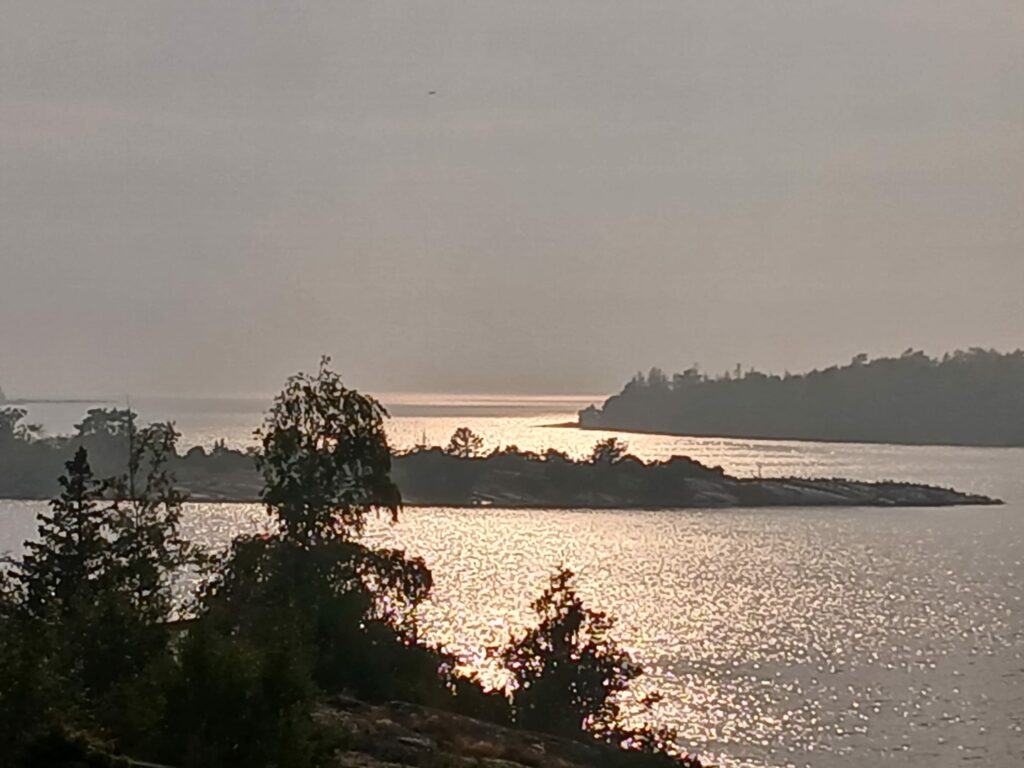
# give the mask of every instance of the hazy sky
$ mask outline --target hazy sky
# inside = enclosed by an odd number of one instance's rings
[[[846,360],[858,352],[898,353],[910,345],[936,352],[968,345],[1014,348],[1024,344],[1024,2],[843,0],[467,2],[194,2],[0,1],[0,383],[11,393],[262,393],[327,351],[352,384],[374,390],[601,392],[615,389],[638,368],[732,367],[738,362],[780,372]]]

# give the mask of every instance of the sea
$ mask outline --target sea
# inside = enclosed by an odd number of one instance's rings
[[[679,437],[587,431],[561,426],[598,398],[386,394],[392,446],[445,445],[454,429],[466,425],[483,438],[486,449],[510,446],[538,451],[554,448],[580,458],[605,436],[619,437],[637,457],[652,460],[683,454],[740,476],[846,477],[863,480],[893,479],[942,485],[1002,498],[1004,506],[935,509],[795,508],[720,510],[405,509],[397,524],[383,518],[371,520],[367,540],[423,557],[434,573],[434,590],[418,617],[423,636],[458,654],[464,666],[495,685],[503,683],[487,652],[531,623],[531,603],[560,565],[574,570],[585,603],[616,618],[614,635],[647,669],[634,694],[623,701],[630,720],[677,728],[681,744],[725,768],[764,768],[884,765],[944,767],[975,764],[995,768],[1024,765],[1024,449],[878,445]],[[174,420],[185,447],[223,440],[231,447],[249,447],[268,402],[260,399],[151,399],[133,403],[144,420]],[[185,518],[188,535],[213,549],[225,546],[235,534],[263,529],[268,519],[260,506],[243,504],[189,504]],[[16,552],[33,533],[42,502],[0,500],[0,551]],[[69,432],[88,406],[77,404],[30,405],[30,417],[52,433]],[[652,706],[640,702],[651,691],[661,695]]]

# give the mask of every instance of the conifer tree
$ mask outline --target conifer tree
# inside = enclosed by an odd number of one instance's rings
[[[39,514],[39,535],[37,540],[26,542],[27,552],[14,572],[15,579],[24,591],[25,607],[36,619],[51,616],[64,618],[74,611],[75,604],[91,601],[109,573],[110,544],[104,511],[102,507],[105,484],[95,478],[85,449],[80,447],[72,459],[65,464],[66,472],[59,480],[61,491],[59,496],[51,501],[51,514]]]

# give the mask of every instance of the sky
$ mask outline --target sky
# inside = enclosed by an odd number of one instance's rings
[[[0,383],[10,395],[264,394],[329,353],[349,384],[373,391],[596,393],[616,391],[636,370],[651,368],[799,370],[916,347],[935,353],[968,346],[1024,347],[1024,5],[1018,0],[623,1],[575,0],[296,2],[0,0]]]

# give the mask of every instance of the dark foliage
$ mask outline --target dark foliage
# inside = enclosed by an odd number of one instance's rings
[[[619,394],[606,400],[600,409],[591,407],[578,414],[583,427],[699,435],[925,444],[1024,446],[1024,350],[1003,354],[990,350],[972,349],[932,359],[920,351],[908,350],[900,357],[871,360],[860,354],[845,366],[835,366],[801,375],[769,375],[751,370],[709,379],[694,368],[670,378],[655,368],[645,377],[639,373]]]
[[[398,489],[390,479],[391,455],[382,424],[387,411],[375,399],[346,388],[337,374],[329,369],[329,358],[324,358],[316,376],[299,374],[289,379],[283,392],[277,397],[261,432],[262,451],[257,458],[257,465],[265,481],[261,498],[283,527],[284,533],[291,541],[310,544],[336,537],[349,538],[361,532],[366,514],[375,509],[386,508],[396,517],[401,501]]]
[[[572,571],[562,569],[551,578],[549,587],[532,605],[540,620],[539,625],[519,637],[515,636],[499,656],[514,680],[512,699],[516,721],[526,727],[572,737],[584,730],[602,728],[618,719],[618,705],[613,696],[623,691],[643,671],[614,643],[609,634],[612,624],[606,615],[586,608],[574,590]]]
[[[592,451],[590,459],[591,463],[598,464],[613,464],[619,462],[626,456],[627,446],[614,437],[611,437],[597,442]]]
[[[550,578],[549,586],[532,605],[539,618],[539,625],[518,637],[513,637],[507,647],[500,650],[499,656],[512,677],[512,703],[516,722],[525,727],[572,738],[588,732],[603,740],[627,741],[638,748],[656,746],[661,749],[672,736],[647,729],[636,733],[622,729],[619,695],[627,691],[631,682],[643,674],[643,670],[611,637],[613,622],[606,614],[586,608],[575,589],[574,574],[563,567]]]
[[[261,432],[263,450],[256,460],[265,480],[262,495],[275,529],[268,535],[238,538],[202,596],[200,619],[186,640],[181,663],[182,678],[171,696],[174,728],[188,752],[178,756],[189,765],[204,765],[215,758],[229,765],[304,764],[316,758],[311,739],[310,707],[315,692],[348,692],[368,701],[402,700],[458,710],[471,704],[495,719],[508,718],[496,701],[471,681],[454,675],[455,659],[418,641],[414,610],[429,593],[433,578],[423,562],[398,551],[368,547],[359,540],[367,515],[382,510],[396,518],[401,498],[390,477],[391,456],[383,428],[384,409],[374,400],[346,388],[324,360],[316,376],[294,376],[276,401]],[[203,692],[209,687],[225,700],[237,700],[234,707],[206,705]],[[238,747],[256,729],[253,749]],[[236,654],[249,661],[236,665]]]
[[[181,538],[178,529],[181,500],[163,466],[173,449],[174,431],[168,426],[158,426],[129,437],[129,475],[100,482],[95,478],[85,448],[79,448],[60,479],[61,493],[51,504],[51,513],[41,515],[39,540],[26,543],[26,555],[5,568],[0,650],[5,662],[5,674],[0,677],[0,706],[5,722],[19,726],[8,735],[7,754],[17,756],[57,729],[79,728],[102,735],[118,732],[125,740],[151,727],[155,711],[141,695],[165,657],[169,638],[168,624],[174,605],[172,582],[179,570],[201,564],[198,552]]]
[[[466,427],[459,427],[453,434],[446,449],[446,453],[462,458],[471,458],[480,456],[483,451],[483,439]]]
[[[314,696],[309,659],[288,623],[274,622],[275,640],[225,632],[210,621],[200,621],[191,626],[180,648],[174,673],[168,676],[164,692],[166,703],[158,746],[159,753],[174,758],[185,766],[306,766],[317,756],[313,730],[308,714]]]
[[[327,694],[352,694],[367,702],[403,701],[579,738],[583,734],[650,754],[609,749],[600,765],[653,766],[669,764],[657,732],[619,730],[617,698],[641,670],[609,637],[610,619],[581,605],[564,570],[535,605],[542,622],[501,655],[518,683],[511,704],[503,692],[486,691],[476,679],[458,673],[456,658],[419,640],[415,610],[430,593],[433,577],[422,560],[366,544],[361,537],[367,515],[382,512],[397,518],[401,502],[383,426],[384,411],[375,400],[346,388],[324,360],[317,374],[292,377],[267,417],[256,462],[264,480],[262,498],[273,521],[268,535],[238,537],[216,566],[179,533],[183,498],[174,475],[177,434],[170,424],[137,428],[131,411],[93,410],[69,441],[44,441],[22,423],[25,414],[8,410],[0,424],[0,448],[16,446],[8,455],[75,448],[48,513],[40,516],[40,537],[0,572],[0,750],[9,765],[117,765],[119,752],[190,768],[213,765],[297,768],[325,763],[333,748],[318,727],[312,711]],[[507,469],[523,464],[579,467],[598,472],[598,465],[504,450],[481,462],[437,452],[458,466],[496,462]],[[209,571],[201,592],[184,603],[173,590],[184,569]],[[240,455],[219,445],[210,454],[191,452],[188,461],[234,463]],[[99,475],[91,464],[93,449],[109,467],[125,470]],[[600,466],[629,467],[612,449]],[[475,451],[470,433],[463,444]]]

